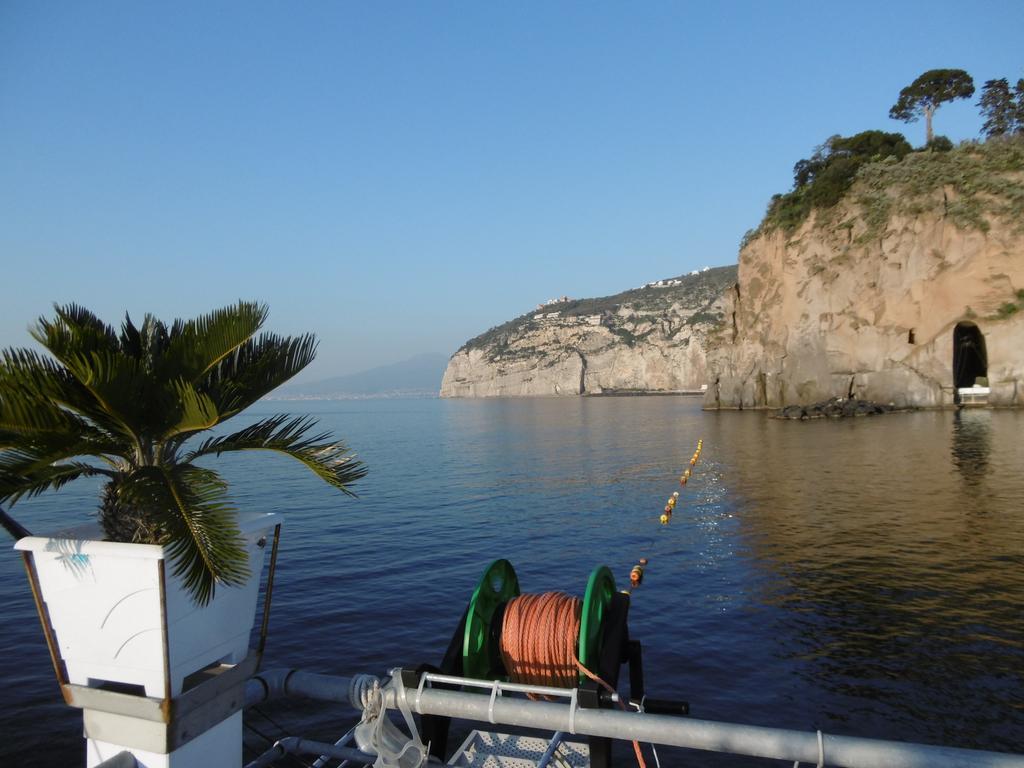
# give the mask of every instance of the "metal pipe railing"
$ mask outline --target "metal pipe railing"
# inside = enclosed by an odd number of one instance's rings
[[[1019,755],[900,742],[803,732],[790,730],[612,710],[579,708],[572,700],[567,704],[427,688],[407,689],[401,685],[401,671],[393,670],[387,697],[388,707],[405,706],[418,713],[595,736],[805,763],[858,768],[1024,768],[1024,755]]]
[[[294,669],[274,669],[258,673],[248,680],[245,691],[246,696],[245,708],[276,698],[292,696],[345,703],[351,703],[349,692],[351,678],[331,676],[299,671]]]
[[[361,765],[372,765],[376,759],[376,755],[370,755],[355,749],[297,737],[287,737],[279,740],[274,745],[255,760],[247,764],[244,768],[266,768],[273,765],[276,761],[288,754],[317,755],[325,755],[334,759],[351,761]]]
[[[400,670],[392,670],[392,680],[384,688],[386,706],[423,714],[593,736],[804,763],[856,768],[1024,768],[1024,755],[834,735],[616,710],[580,708],[574,690],[557,690],[569,700],[563,703],[502,696],[506,692],[542,692],[545,688],[434,675],[422,675],[419,689],[405,688]],[[361,706],[349,697],[353,679],[274,669],[252,678],[246,690],[247,706],[281,695],[303,696]],[[491,695],[430,688],[432,682],[489,689]]]

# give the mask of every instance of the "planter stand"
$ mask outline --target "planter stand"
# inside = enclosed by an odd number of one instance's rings
[[[90,531],[81,529],[50,538],[28,537],[18,541],[59,684],[66,703],[82,709],[89,768],[128,749],[142,768],[198,768],[202,766],[241,766],[242,714],[245,682],[258,668],[265,645],[280,532],[279,514],[241,515],[238,522],[248,550],[251,576],[246,585],[218,588],[211,603],[199,609],[166,567],[162,546],[112,543],[89,539]],[[267,542],[272,532],[272,546],[259,640],[256,649],[248,649]]]

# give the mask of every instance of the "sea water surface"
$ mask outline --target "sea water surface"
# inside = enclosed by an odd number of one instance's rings
[[[371,468],[355,500],[343,497],[285,458],[255,454],[208,462],[228,476],[240,507],[285,513],[265,664],[342,675],[438,662],[486,565],[497,557],[512,560],[524,592],[559,590],[582,596],[591,569],[606,563],[622,585],[640,555],[652,560],[630,611],[630,634],[643,642],[648,694],[690,701],[693,717],[1024,753],[1024,413],[1012,411],[917,412],[843,421],[785,422],[752,412],[702,413],[699,401],[681,396],[471,401],[414,400],[260,403],[237,422],[280,411],[309,414],[348,443]],[[0,765],[70,766],[84,763],[80,714],[62,704],[18,554],[10,550],[0,558],[0,735]],[[299,702],[265,706],[246,718],[246,759],[285,733],[328,739],[346,731],[353,714],[346,707]],[[85,520],[96,503],[96,486],[85,483],[15,506],[14,514],[35,533]],[[766,765],[772,762],[661,749],[663,765]],[[688,486],[677,482],[700,437],[704,451]],[[681,499],[669,526],[657,522],[666,499],[676,489]]]

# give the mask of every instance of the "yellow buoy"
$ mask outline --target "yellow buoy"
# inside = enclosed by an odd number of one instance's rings
[[[663,513],[660,517],[660,521],[663,525],[668,523],[670,519],[670,515],[666,514]]]

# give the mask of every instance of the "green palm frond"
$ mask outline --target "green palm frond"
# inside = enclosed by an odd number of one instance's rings
[[[185,437],[211,428],[217,425],[222,419],[215,403],[208,395],[198,391],[192,383],[184,380],[180,380],[170,384],[175,396],[174,401],[176,407],[170,412],[176,417],[173,423],[168,425],[158,437],[161,442],[177,436]]]
[[[67,404],[75,411],[75,405],[82,406],[87,396],[67,370],[52,360],[44,358],[33,351],[8,349],[0,355],[0,428],[15,432],[27,434],[44,431],[73,431],[83,424],[83,420],[60,405]]]
[[[129,474],[118,486],[118,492],[128,504],[144,508],[159,521],[167,532],[167,541],[157,542],[167,546],[174,574],[182,578],[185,589],[193,595],[199,605],[205,605],[213,598],[217,584],[235,585],[244,583],[249,575],[247,554],[237,523],[236,511],[227,501],[226,484],[216,472],[189,464],[179,464],[174,466],[142,467]]]
[[[200,387],[214,399],[224,420],[240,412],[291,378],[314,360],[317,343],[313,335],[305,335],[293,338],[284,338],[266,332],[255,339],[250,339],[208,371]]]
[[[91,477],[100,476],[114,478],[118,473],[112,470],[76,461],[46,464],[33,467],[22,472],[10,471],[3,465],[4,461],[0,461],[0,502],[13,504],[23,497],[33,497],[50,490],[57,490],[68,483],[81,477]],[[5,461],[8,457],[9,451],[2,456]]]
[[[129,465],[135,446],[125,441],[116,439],[98,432],[58,432],[37,433],[30,439],[25,436],[0,430],[0,467],[6,467],[11,471],[23,472],[58,462],[87,457],[102,460],[110,467],[123,467]]]
[[[146,314],[141,327],[136,327],[126,312],[119,339],[121,353],[138,361],[143,370],[152,373],[164,356],[169,345],[170,334],[165,324],[150,314]]]
[[[104,351],[93,351],[87,354],[69,354],[63,362],[78,384],[87,392],[89,401],[82,403],[83,413],[112,431],[136,438],[157,429],[167,404],[159,399],[160,391],[142,369],[138,361],[118,352]],[[69,404],[73,409],[77,404]]]
[[[165,376],[182,377],[196,384],[210,371],[256,335],[268,316],[268,306],[252,302],[239,301],[235,306],[220,309],[193,320],[175,324],[171,331],[165,358],[167,364],[162,372]]]
[[[119,347],[117,336],[114,329],[104,323],[91,312],[75,304],[55,305],[56,318],[52,321],[44,317],[39,318],[35,327],[29,333],[63,363],[68,356],[86,354],[95,351],[115,352]]]
[[[322,479],[350,496],[356,496],[348,486],[366,475],[368,468],[351,454],[343,443],[331,439],[328,433],[306,436],[316,422],[308,417],[290,417],[286,415],[275,415],[229,435],[207,439],[194,450],[182,458],[189,463],[204,455],[219,455],[225,452],[251,450],[269,450],[292,457],[306,466]]]

